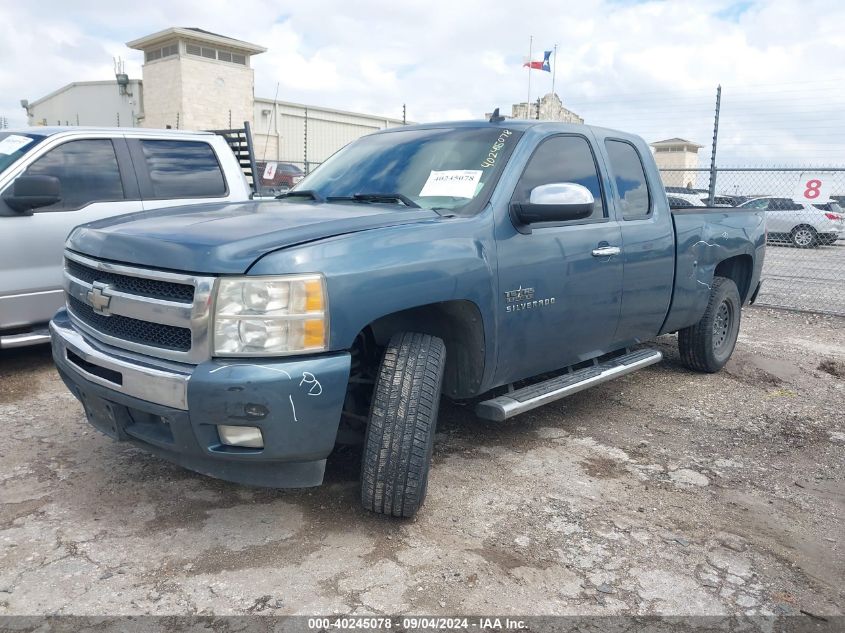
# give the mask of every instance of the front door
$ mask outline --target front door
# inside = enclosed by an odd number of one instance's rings
[[[114,145],[122,143],[122,139],[95,138],[68,141],[51,149],[31,163],[22,174],[56,176],[61,184],[62,200],[54,205],[34,209],[30,216],[14,212],[2,200],[2,196],[12,192],[14,180],[0,195],[3,212],[0,216],[0,329],[16,328],[47,322],[64,302],[62,290],[63,252],[65,239],[71,230],[80,224],[142,209],[133,175],[122,172],[119,168]]]
[[[507,383],[602,355],[612,343],[620,312],[622,283],[622,258],[611,249],[621,247],[621,233],[618,221],[609,212],[594,153],[586,137],[572,134],[552,136],[542,141],[531,157],[513,193],[512,202],[527,202],[533,187],[551,183],[575,183],[588,187],[595,199],[594,211],[589,218],[575,221],[533,225],[528,233],[517,231],[506,209],[502,209],[496,225],[500,295],[497,299],[499,355],[496,383]]]

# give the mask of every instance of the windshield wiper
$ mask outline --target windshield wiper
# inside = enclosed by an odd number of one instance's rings
[[[384,193],[374,192],[372,193],[358,193],[351,196],[331,196],[325,199],[328,201],[337,201],[348,200],[362,202],[386,202],[401,203],[410,208],[420,208],[422,207],[406,196],[400,193]]]
[[[275,197],[275,199],[295,198],[297,197],[308,198],[316,202],[323,202],[326,200],[319,193],[313,190],[295,190],[291,191],[288,191]]]

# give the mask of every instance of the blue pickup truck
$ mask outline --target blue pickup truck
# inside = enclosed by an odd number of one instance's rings
[[[660,352],[640,344],[661,334],[677,332],[681,358],[693,371],[716,372],[728,361],[737,340],[742,306],[753,301],[759,289],[765,246],[765,216],[756,209],[696,208],[671,211],[651,153],[641,138],[621,132],[579,125],[494,119],[487,121],[418,125],[376,133],[352,142],[278,200],[193,205],[102,220],[74,229],[66,243],[64,283],[67,305],[50,323],[56,367],[95,428],[201,473],[249,485],[299,487],[320,485],[327,459],[338,442],[362,444],[361,501],[369,511],[411,517],[424,501],[440,397],[473,403],[477,415],[497,422],[662,360]]]

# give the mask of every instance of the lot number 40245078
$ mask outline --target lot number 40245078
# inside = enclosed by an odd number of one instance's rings
[[[830,182],[829,175],[814,174],[810,172],[804,172],[800,174],[793,196],[793,200],[812,203],[821,203],[829,200],[830,186]]]

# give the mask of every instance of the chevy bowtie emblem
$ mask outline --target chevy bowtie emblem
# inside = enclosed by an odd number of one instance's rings
[[[108,310],[111,300],[111,296],[107,293],[109,289],[109,285],[99,282],[94,282],[92,289],[87,292],[87,300],[92,307],[95,313],[107,316],[111,316]]]

